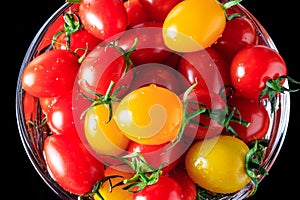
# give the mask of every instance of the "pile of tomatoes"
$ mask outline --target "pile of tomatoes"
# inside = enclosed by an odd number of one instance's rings
[[[277,95],[290,90],[283,85],[288,80],[296,81],[288,77],[285,62],[278,52],[268,47],[258,34],[258,30],[251,20],[238,9],[239,0],[224,1],[210,0],[82,0],[71,3],[69,8],[48,29],[38,47],[36,55],[23,70],[21,82],[24,93],[24,111],[28,129],[37,128],[47,135],[42,144],[44,158],[50,175],[64,190],[81,197],[110,200],[121,199],[178,199],[191,200],[222,196],[235,193],[249,184],[255,185],[253,191],[249,194],[254,194],[258,184],[258,179],[268,173],[261,165],[265,150],[268,146],[268,141],[265,137],[269,131],[271,116],[278,108]],[[41,110],[41,118],[36,116],[33,102],[37,99]],[[33,127],[34,122],[38,120],[41,126]],[[271,109],[267,110],[265,104],[271,105]]]

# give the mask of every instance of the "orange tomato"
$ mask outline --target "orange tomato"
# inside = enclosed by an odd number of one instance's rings
[[[132,140],[139,143],[144,144],[156,145],[165,143],[176,139],[178,133],[182,123],[183,115],[183,111],[182,104],[178,96],[172,91],[154,84],[153,84],[136,89],[124,97],[115,109],[114,118],[118,127],[119,127],[123,134]]]

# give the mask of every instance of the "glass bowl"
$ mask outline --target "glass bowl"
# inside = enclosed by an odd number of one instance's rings
[[[37,54],[39,45],[43,37],[49,28],[72,4],[70,3],[65,3],[48,19],[40,29],[32,41],[26,53],[21,66],[18,79],[16,91],[16,114],[20,137],[25,150],[32,165],[43,180],[61,199],[76,199],[79,197],[66,191],[61,187],[59,186],[51,176],[47,168],[43,153],[43,143],[47,135],[47,131],[35,128],[42,124],[36,124],[33,126],[27,123],[25,119],[24,104],[26,93],[22,88],[21,83],[21,77],[25,67]],[[286,134],[289,120],[290,108],[290,98],[289,93],[285,93],[278,96],[278,105],[280,104],[274,113],[269,112],[271,121],[268,133],[264,138],[270,140],[270,142],[265,155],[262,161],[262,166],[268,171],[269,171],[281,150]],[[235,6],[237,11],[244,15],[251,20],[256,27],[257,33],[259,37],[259,43],[268,46],[277,51],[276,47],[272,40],[267,32],[257,19],[244,7],[239,4]],[[213,198],[214,199],[243,199],[249,196],[253,188],[253,184],[249,184],[236,193]],[[42,123],[42,111],[38,99],[32,99],[35,106],[32,106],[30,113],[32,115],[39,121]],[[270,106],[268,102],[264,102],[266,107],[270,112]],[[260,183],[265,176],[261,176],[259,180]],[[288,87],[288,83],[285,81],[285,87]]]

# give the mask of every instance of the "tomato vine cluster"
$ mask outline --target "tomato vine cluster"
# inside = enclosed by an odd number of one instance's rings
[[[191,200],[221,197],[238,192],[248,184],[253,184],[253,189],[248,195],[254,194],[258,186],[259,178],[268,174],[267,170],[261,167],[268,141],[265,137],[270,130],[271,120],[270,116],[276,112],[278,107],[277,97],[279,93],[294,91],[286,87],[287,81],[299,83],[287,76],[286,64],[278,52],[271,48],[261,39],[253,22],[236,7],[240,0],[223,1],[211,0],[123,0],[74,0],[68,9],[51,25],[39,45],[37,53],[24,69],[22,76],[22,87],[25,91],[24,102],[25,119],[28,123],[28,129],[37,128],[46,133],[42,146],[47,167],[53,179],[65,190],[82,198],[105,199],[154,199]],[[42,115],[41,119],[33,114],[36,110],[32,108],[34,99],[38,100]],[[40,126],[33,128],[34,121],[39,121]],[[271,109],[267,109],[265,104],[270,105]]]

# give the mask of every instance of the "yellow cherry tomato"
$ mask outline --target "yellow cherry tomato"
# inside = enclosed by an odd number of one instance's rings
[[[143,144],[148,144],[152,145],[165,143],[176,139],[178,133],[182,123],[183,113],[182,103],[177,95],[173,92],[163,87],[156,86],[154,83],[150,85],[139,88],[133,91],[124,97],[115,109],[114,118],[119,128],[127,137],[136,142]]]
[[[212,192],[220,193],[224,194],[231,193],[235,192],[241,189],[249,183],[251,179],[247,174],[245,170],[245,157],[249,149],[247,145],[241,140],[232,136],[228,136],[222,135],[217,137],[216,137],[205,140],[201,140],[194,144],[188,151],[185,159],[185,163],[188,174],[194,182],[203,188]]]
[[[226,22],[226,17],[222,5],[216,0],[184,0],[178,4],[170,11],[165,20],[163,24],[163,38],[166,45],[171,49],[180,52],[191,52],[200,50],[211,46],[221,36],[225,28]]]
[[[124,180],[124,179],[128,179],[132,177],[134,174],[116,169],[112,167],[107,167],[105,170],[105,177],[118,175],[119,176],[123,176],[121,177],[111,178],[111,185],[109,181],[105,181],[98,190],[99,192],[105,200],[131,200],[133,195],[133,193],[127,190],[121,189],[126,186],[126,184],[124,185],[117,186],[110,190],[112,188],[109,186],[113,185],[114,185]],[[96,200],[100,200],[99,196],[96,194],[94,194],[94,199]]]
[[[105,104],[101,104],[103,105],[98,105],[91,108],[86,114],[84,124],[85,135],[88,142],[91,147],[97,152],[103,154],[118,155],[125,151],[130,140],[122,134],[118,127],[112,118],[108,123],[109,115],[109,107]]]

